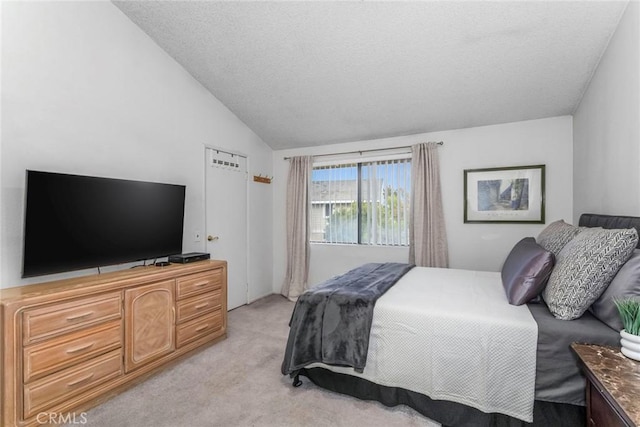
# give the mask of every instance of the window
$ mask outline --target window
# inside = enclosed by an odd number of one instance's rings
[[[411,165],[409,159],[341,164],[313,167],[311,190],[311,241],[325,243],[408,246]]]

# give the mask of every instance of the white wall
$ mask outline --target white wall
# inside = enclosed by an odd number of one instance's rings
[[[574,219],[584,212],[639,216],[640,212],[640,36],[639,28],[640,3],[634,1],[629,3],[626,10],[574,115]]]
[[[463,173],[465,169],[542,164],[546,164],[546,223],[561,219],[572,221],[572,118],[567,116],[553,118],[400,137],[302,149],[273,151],[274,173],[274,292],[279,292],[283,281],[286,264],[285,219],[286,183],[289,163],[283,157],[298,155],[309,155],[412,145],[419,142],[443,140],[444,144],[439,150],[444,210],[449,244],[450,267],[455,268],[498,271],[512,246],[523,237],[537,235],[544,225],[530,224],[463,224]],[[408,261],[408,248],[400,248],[340,246],[313,244],[311,254],[310,283],[314,284],[366,262],[383,261],[395,261],[404,262]]]
[[[1,220],[0,249],[2,272],[0,288],[77,275],[92,274],[94,270],[24,280],[20,279],[21,264],[25,169],[31,169],[183,184],[187,185],[184,251],[203,251],[205,244],[193,242],[193,232],[205,230],[204,205],[204,144],[248,154],[251,174],[272,174],[271,149],[110,2],[2,2],[2,97]],[[272,293],[271,228],[262,226],[271,223],[271,186],[249,183],[250,273],[252,299]]]
[[[0,193],[2,186],[2,136],[1,131],[3,127],[2,111],[4,102],[0,102]],[[1,251],[2,221],[2,206],[0,206],[0,289],[2,286],[1,281],[3,268],[2,267],[1,257],[2,255]],[[2,92],[3,73],[2,70],[2,56],[5,55],[0,55],[0,95]],[[0,4],[0,26],[2,22],[2,11],[3,9],[1,1]],[[0,47],[3,46],[2,32],[0,29]],[[2,372],[1,367],[0,369],[0,375]]]

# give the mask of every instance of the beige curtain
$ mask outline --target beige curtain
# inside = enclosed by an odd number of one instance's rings
[[[310,184],[312,168],[312,156],[298,156],[290,159],[289,172],[287,186],[286,220],[287,266],[285,280],[283,284],[281,293],[290,300],[294,300],[306,290],[309,269],[310,249],[309,239],[310,233],[309,209],[310,203]]]
[[[433,267],[448,267],[448,248],[442,202],[440,179],[438,149],[436,143],[423,143],[412,146],[411,202],[409,240],[410,247],[409,262],[418,266]]]

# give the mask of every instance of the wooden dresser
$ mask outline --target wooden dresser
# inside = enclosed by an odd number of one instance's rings
[[[0,425],[9,427],[41,425],[60,420],[71,420],[83,410],[95,405],[159,370],[169,363],[205,345],[214,343],[226,337],[227,315],[227,265],[225,261],[199,261],[191,264],[141,267],[123,271],[0,290],[1,348],[2,369],[1,374]]]
[[[574,343],[571,347],[578,356],[582,370],[587,378],[586,400],[587,406],[587,426],[602,426],[606,427],[621,426],[636,426],[640,424],[640,362],[629,359],[620,353],[619,348],[589,344],[582,344]]]

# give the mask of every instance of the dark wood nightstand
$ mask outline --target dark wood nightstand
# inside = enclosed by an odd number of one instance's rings
[[[618,348],[589,344],[573,343],[571,347],[578,357],[583,371],[587,379],[586,401],[587,405],[587,426],[635,426],[640,425],[640,362],[633,361],[621,354]]]

